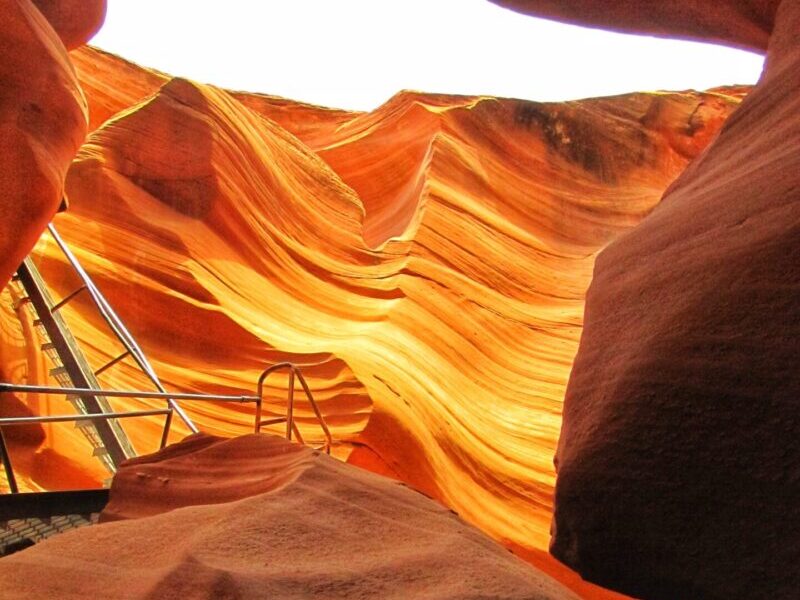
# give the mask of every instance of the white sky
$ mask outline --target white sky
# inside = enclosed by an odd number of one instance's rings
[[[540,100],[560,100],[659,89],[703,89],[724,84],[756,82],[764,59],[751,53],[710,45],[619,34],[570,26],[517,14],[482,0],[109,0],[106,24],[91,43],[141,64],[184,77],[233,89],[267,93],[328,106],[353,109],[373,109],[401,89],[460,94],[480,94]]]

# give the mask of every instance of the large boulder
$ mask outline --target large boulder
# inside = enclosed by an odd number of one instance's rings
[[[32,0],[38,9],[42,13],[59,36],[67,49],[71,50],[83,45],[98,31],[105,19],[107,6],[105,0]]]
[[[680,37],[759,50],[766,49],[780,0],[663,0],[656,2],[649,0],[607,0],[600,2],[593,0],[489,0],[499,5],[524,13],[580,24],[630,32],[672,37]]]
[[[726,124],[716,142],[675,181],[660,205],[637,227],[600,253],[587,299],[585,328],[566,396],[563,425],[557,455],[558,474],[551,552],[589,579],[644,598],[796,598],[800,584],[800,357],[800,120],[800,3],[786,0],[777,12],[763,79]]]
[[[0,12],[4,20],[0,38],[0,153],[3,158],[0,165],[0,288],[5,285],[11,274],[28,252],[61,203],[65,175],[71,161],[85,136],[87,124],[86,104],[68,58],[65,46],[73,47],[80,44],[98,27],[104,13],[105,2],[41,1],[44,15],[31,0],[0,0]],[[44,16],[53,17],[53,24]]]

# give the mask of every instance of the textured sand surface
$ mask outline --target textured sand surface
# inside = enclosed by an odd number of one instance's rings
[[[275,598],[280,599],[423,599],[562,600],[578,598],[433,501],[399,483],[344,464],[312,450],[267,435],[253,435],[227,440],[200,434],[153,456],[128,463],[115,478],[108,512],[121,520],[72,531],[49,539],[28,550],[0,560],[0,588],[12,591],[15,599],[116,598],[166,600]]]

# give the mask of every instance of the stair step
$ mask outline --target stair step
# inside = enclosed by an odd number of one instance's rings
[[[66,368],[62,366],[59,366],[54,368],[49,371],[50,375],[56,377],[60,375],[68,375],[68,372]]]
[[[41,345],[41,350],[46,351],[52,350],[56,350],[56,347],[54,343],[50,342],[46,342]]]
[[[97,457],[104,456],[108,454],[108,450],[103,446],[99,446],[99,447],[93,449],[92,456]]]

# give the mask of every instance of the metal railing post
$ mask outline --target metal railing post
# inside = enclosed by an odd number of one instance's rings
[[[255,418],[254,433],[260,433],[261,428],[262,414],[263,390],[263,386],[264,378],[263,376],[258,380],[256,397],[258,398],[256,404],[256,411]]]
[[[295,422],[293,413],[294,405],[294,382],[295,376],[299,379],[305,394],[323,431],[325,439],[324,449],[330,454],[332,443],[332,438],[330,431],[320,410],[300,369],[292,363],[282,362],[271,366],[264,370],[259,377],[257,391],[257,410],[255,430],[258,434],[262,423],[273,423],[277,421],[283,422],[282,419],[263,421],[261,417],[261,408],[260,403],[263,396],[264,383],[269,375],[279,369],[286,368],[290,370],[289,385],[289,392],[286,422],[286,440],[292,440],[292,431],[299,443],[305,443]]]
[[[19,491],[8,450],[2,428],[0,428],[0,459],[2,459],[3,465],[8,483],[10,492],[14,494],[19,493]]]
[[[256,404],[255,432],[259,433],[263,424],[286,423],[286,439],[292,442],[292,435],[301,444],[305,443],[294,418],[295,388],[298,379],[324,434],[325,444],[320,448],[330,454],[332,445],[332,435],[301,371],[292,363],[284,362],[272,366],[264,370],[259,377],[256,395],[239,395],[156,392],[133,390],[100,390],[92,388],[72,388],[57,386],[41,386],[0,382],[0,392],[19,392],[49,394],[60,394],[79,397],[91,396],[113,398],[128,398],[173,400],[178,399],[194,401],[217,401]],[[18,488],[3,432],[2,427],[43,423],[95,421],[137,417],[164,415],[165,421],[159,447],[163,449],[167,444],[174,415],[178,411],[169,404],[167,408],[122,412],[107,412],[84,414],[20,417],[0,417],[0,455],[11,492],[18,493]],[[289,370],[287,408],[286,417],[263,420],[263,400],[265,381],[269,375],[279,369]]]
[[[287,404],[286,440],[291,441],[292,437],[293,414],[294,404],[294,389],[295,373],[293,367],[289,371],[288,393]]]
[[[165,422],[160,444],[159,449],[164,449],[166,446],[168,441],[173,414],[174,411],[171,408],[166,415]]]
[[[69,263],[80,278],[98,310],[114,334],[120,341],[140,368],[160,392],[166,392],[157,375],[138,344],[78,260],[60,236],[52,223],[47,226],[50,234]],[[194,434],[200,431],[176,401],[172,398],[167,398],[167,406],[175,411],[189,430]]]
[[[324,433],[326,440],[326,449],[328,454],[330,454],[332,443],[332,436],[326,422],[319,409],[318,406],[302,373],[298,369],[298,378],[321,427]]]

